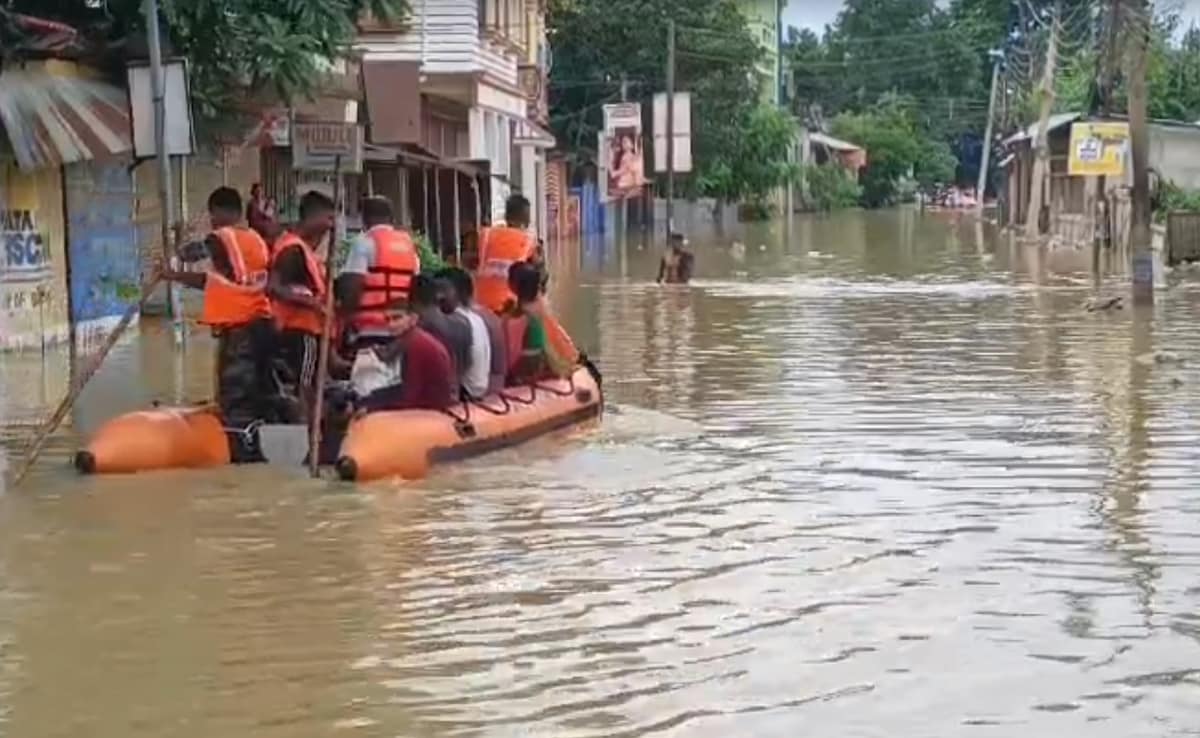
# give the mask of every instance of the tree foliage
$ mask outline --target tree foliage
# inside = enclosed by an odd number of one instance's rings
[[[750,110],[736,122],[739,132],[714,151],[705,168],[696,178],[697,189],[703,194],[728,202],[746,201],[763,206],[769,193],[795,176],[796,168],[789,161],[789,151],[795,141],[795,126],[790,116],[774,106],[760,104]]]
[[[863,191],[862,186],[852,178],[844,168],[836,164],[829,163],[821,165],[809,165],[805,167],[804,176],[807,184],[806,203],[809,208],[820,211],[829,211],[849,208],[859,204]]]
[[[834,119],[832,127],[834,135],[861,145],[867,150],[868,163],[861,175],[862,203],[870,208],[894,204],[897,200],[898,184],[911,174],[923,187],[952,181],[957,162],[946,142],[928,135],[917,122],[914,113],[917,104],[911,99],[889,98],[868,112],[843,114]]]
[[[692,92],[693,178],[681,178],[680,187],[686,194],[746,193],[757,189],[758,175],[771,168],[770,163],[730,167],[730,153],[735,147],[751,156],[764,147],[739,140],[746,135],[745,125],[771,123],[755,113],[761,77],[755,67],[763,54],[747,27],[745,18],[731,0],[550,0],[548,22],[554,62],[551,77],[551,121],[559,140],[584,161],[594,161],[597,135],[602,125],[602,105],[620,100],[621,80],[628,81],[630,100],[640,101],[648,113],[653,94],[665,89],[668,19],[677,22],[676,90]]]
[[[355,23],[365,13],[400,22],[407,16],[410,0],[162,0],[161,17],[171,51],[188,57],[191,65],[191,89],[204,114],[213,115],[230,109],[248,96],[271,95],[285,101],[311,96],[328,71],[330,62],[346,55],[355,36]],[[127,42],[129,49],[143,48],[145,28],[142,0],[108,0],[93,7],[78,0],[14,0],[13,10],[70,23],[92,36],[112,43]]]

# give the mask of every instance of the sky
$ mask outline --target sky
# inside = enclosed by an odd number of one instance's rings
[[[820,33],[826,25],[834,20],[842,5],[841,0],[788,0],[784,13],[784,26],[808,27]],[[1161,6],[1165,5],[1179,8],[1183,17],[1183,25],[1187,26],[1191,21],[1200,24],[1200,0],[1157,0],[1156,5]]]

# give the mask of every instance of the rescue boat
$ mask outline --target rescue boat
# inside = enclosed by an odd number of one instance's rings
[[[457,404],[443,411],[409,410],[372,413],[355,420],[349,427],[335,467],[339,476],[346,481],[366,482],[389,478],[421,479],[432,465],[470,458],[527,441],[553,431],[576,425],[601,415],[602,397],[600,383],[587,368],[581,367],[568,379],[543,381],[531,386],[512,387],[477,402]],[[213,407],[158,408],[121,415],[102,426],[75,458],[76,469],[85,474],[125,474],[174,469],[205,469],[231,464],[227,433]]]

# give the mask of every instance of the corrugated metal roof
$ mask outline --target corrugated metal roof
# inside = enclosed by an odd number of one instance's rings
[[[1075,122],[1084,116],[1077,111],[1051,115],[1048,121],[1047,131],[1052,132],[1063,126]],[[1002,141],[1007,146],[1022,141],[1035,138],[1038,132],[1039,121],[1034,121],[1031,125]]]
[[[56,75],[39,68],[7,69],[0,75],[0,119],[20,169],[31,170],[125,153],[131,149],[131,130],[126,92],[112,85],[85,77]]]
[[[809,134],[810,142],[819,144],[833,150],[846,152],[863,150],[861,146],[835,138],[819,132],[813,132]]]

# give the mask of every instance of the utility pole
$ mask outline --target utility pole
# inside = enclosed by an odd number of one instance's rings
[[[988,114],[982,147],[981,162],[977,187],[977,212],[983,213],[989,169],[989,162],[991,150],[1000,67],[1004,56],[1001,51],[994,50],[989,53],[993,59],[993,66],[990,91]]]
[[[145,10],[151,71],[151,81],[154,112],[156,157],[159,165],[160,233],[165,263],[173,269],[178,269],[178,260],[173,247],[172,229],[175,217],[170,157],[166,144],[165,78],[163,70],[157,0],[146,0]],[[169,281],[166,287],[175,343],[180,346],[184,340],[182,306],[179,292]]]
[[[676,58],[676,30],[674,20],[668,20],[668,49],[666,79],[666,160],[667,172],[666,227],[668,240],[674,229],[674,192],[675,160],[674,113]]]
[[[628,215],[629,211],[628,198],[622,197],[621,201],[620,214],[620,221],[618,229],[618,246],[623,249],[625,248],[628,231]],[[626,75],[622,74],[620,86],[621,102],[628,102],[628,80]]]
[[[1098,57],[1098,88],[1101,119],[1107,119],[1111,112],[1112,96],[1118,62],[1122,51],[1119,47],[1119,21],[1122,15],[1122,0],[1111,0],[1109,4],[1105,41],[1105,45]],[[1111,246],[1112,228],[1112,208],[1108,195],[1107,178],[1104,174],[1097,178],[1097,200],[1094,207],[1093,261],[1094,285],[1098,290],[1102,283],[1102,265],[1101,254],[1104,246]]]
[[[1128,107],[1133,174],[1130,227],[1132,254],[1133,294],[1135,304],[1152,304],[1154,300],[1154,279],[1148,161],[1148,136],[1146,68],[1151,19],[1147,0],[1127,0],[1131,17],[1126,20],[1134,28],[1128,55]]]
[[[1048,124],[1054,101],[1054,80],[1060,30],[1061,2],[1056,2],[1054,10],[1044,71],[1041,83],[1041,103],[1037,135],[1035,141],[1035,158],[1032,176],[1031,191],[1024,232],[1027,238],[1037,237],[1040,233],[1039,225],[1043,197],[1044,183],[1049,167],[1048,134]]]

